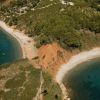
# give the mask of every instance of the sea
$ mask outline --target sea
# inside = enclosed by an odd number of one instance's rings
[[[20,45],[17,40],[5,31],[1,28],[0,29],[0,66],[1,64],[10,63],[14,61],[18,60],[22,58],[22,50],[20,46]]]
[[[69,94],[70,100],[100,100],[100,58],[94,58],[96,59],[89,60],[76,66],[76,67],[71,70],[64,76],[63,81],[64,85],[65,85]]]

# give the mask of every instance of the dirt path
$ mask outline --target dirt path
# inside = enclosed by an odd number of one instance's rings
[[[40,77],[40,86],[37,93],[35,98],[32,99],[34,100],[43,100],[42,90],[43,88],[44,80],[43,75],[41,70]]]
[[[68,92],[66,88],[63,83],[60,83],[59,85],[62,91],[62,96],[63,94],[62,98],[63,96],[62,100],[70,100],[70,98],[68,96]]]
[[[35,10],[39,10],[47,8],[57,4],[59,4],[59,2],[57,3],[53,3],[39,8],[34,8],[30,9],[34,11]]]

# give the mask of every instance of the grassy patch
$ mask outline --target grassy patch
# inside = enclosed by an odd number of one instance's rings
[[[8,80],[5,85],[5,88],[11,88],[9,89],[17,88],[22,86],[24,81],[26,80],[25,73],[23,72],[21,73],[20,73],[13,78]]]
[[[20,60],[22,61],[18,61],[12,64],[9,64],[9,67],[8,67],[1,69],[0,68],[0,72],[4,77],[0,79],[0,81],[2,84],[2,90],[0,87],[0,99],[5,100],[31,100],[36,96],[38,89],[40,86],[40,74],[41,70],[37,69],[36,69],[26,60]],[[50,76],[49,76],[47,72],[46,74],[44,71],[43,76],[44,78],[43,91],[47,90],[48,94],[49,95],[45,95],[43,92],[44,98],[44,100],[55,100],[55,97],[57,94],[58,100],[61,100],[61,91],[58,85],[53,81],[52,80]],[[2,66],[3,68],[3,65]],[[9,73],[6,73],[7,72]]]
[[[61,89],[60,89],[58,84],[53,81],[48,73],[43,73],[44,81],[43,90],[42,94],[43,92],[43,96],[44,100],[61,100],[62,96],[61,93]]]

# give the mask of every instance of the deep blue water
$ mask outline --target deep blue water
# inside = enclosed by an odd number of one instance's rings
[[[68,74],[66,74],[63,80],[63,82],[68,89],[69,91],[69,96],[71,99],[72,100],[100,100],[100,58],[96,59],[94,59],[90,61],[88,61],[77,66],[73,69],[71,71],[70,70]]]
[[[16,60],[21,58],[22,56],[22,51],[20,46],[16,39],[14,38],[10,35],[0,28],[0,64],[9,63]]]

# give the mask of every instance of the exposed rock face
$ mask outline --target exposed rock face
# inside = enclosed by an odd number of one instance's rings
[[[60,47],[57,43],[53,43],[51,44],[45,45],[39,48],[38,52],[39,58],[39,64],[42,68],[47,70],[51,75],[55,76],[56,73],[60,66],[63,64],[68,60],[69,60],[72,55],[72,53],[70,52],[68,52]]]

